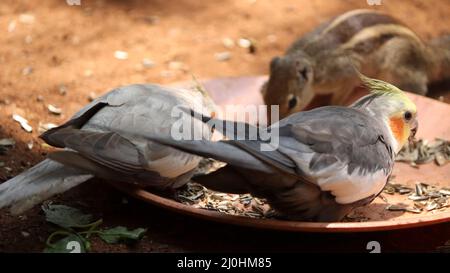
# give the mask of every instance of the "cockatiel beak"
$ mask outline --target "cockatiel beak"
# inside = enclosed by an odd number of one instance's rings
[[[411,125],[410,134],[408,140],[410,145],[412,145],[414,140],[415,140],[415,136],[417,132],[418,128],[418,122],[415,118]]]

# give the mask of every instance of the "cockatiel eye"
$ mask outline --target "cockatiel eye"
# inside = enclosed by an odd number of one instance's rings
[[[406,111],[404,114],[404,118],[406,121],[410,121],[411,120],[413,116],[411,112],[410,111]]]
[[[303,79],[307,79],[308,77],[307,72],[308,72],[306,68],[303,68],[299,70],[299,73]]]

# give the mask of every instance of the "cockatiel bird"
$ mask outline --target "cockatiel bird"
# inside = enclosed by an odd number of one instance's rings
[[[208,109],[215,112],[215,106],[210,97],[202,90],[188,90],[171,88],[148,84],[149,85],[133,85],[117,88],[88,104],[63,125],[46,132],[40,137],[50,145],[66,149],[50,154],[48,158],[35,166],[0,185],[0,208],[11,206],[11,212],[17,214],[56,194],[61,193],[95,176],[106,179],[137,184],[143,187],[150,187],[158,189],[175,189],[187,183],[193,174],[201,158],[142,138],[133,137],[135,133],[170,135],[173,123],[181,119],[171,112],[178,106]],[[211,135],[207,126],[200,121],[196,121],[192,125],[195,130],[204,127],[202,138],[210,139]],[[203,114],[211,115],[211,111]]]
[[[250,193],[256,197],[265,198],[279,216],[290,219],[314,221],[339,221],[354,208],[368,204],[382,191],[393,169],[395,155],[407,141],[413,138],[418,127],[416,106],[403,91],[388,83],[360,75],[363,83],[371,92],[348,107],[336,106],[327,106],[293,114],[268,127],[272,131],[276,126],[279,131],[278,145],[273,147],[273,151],[261,150],[261,144],[270,144],[259,137],[255,140],[222,140],[217,142],[189,140],[178,141],[162,136],[147,136],[152,140],[196,155],[213,158],[228,163],[225,167],[206,175],[192,178],[197,182],[213,190],[237,194]],[[204,117],[203,121],[210,124],[221,124],[215,129],[225,131],[230,128],[246,128],[245,135],[250,131],[251,125],[234,122],[218,120]],[[235,130],[234,136],[242,133]]]

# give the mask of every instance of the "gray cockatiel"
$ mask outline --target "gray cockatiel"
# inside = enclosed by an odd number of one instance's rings
[[[11,205],[11,211],[17,214],[54,195],[65,191],[95,176],[122,182],[127,182],[160,189],[172,189],[184,185],[191,177],[201,158],[139,137],[134,137],[135,133],[170,135],[174,122],[181,120],[174,110],[178,106],[206,109],[204,114],[210,115],[215,106],[209,96],[201,90],[190,90],[170,88],[150,84],[146,85],[133,85],[117,88],[88,104],[63,125],[45,132],[41,137],[50,145],[66,149],[50,154],[48,159],[0,185],[0,208]],[[202,138],[210,139],[211,135],[207,126],[200,121],[192,123],[193,129],[204,128]],[[182,117],[191,119],[186,114]]]
[[[207,175],[194,178],[194,180],[213,190],[232,193],[249,193],[257,197],[266,198],[269,203],[283,218],[318,221],[339,221],[355,207],[370,203],[383,189],[393,168],[395,155],[407,141],[413,137],[417,129],[416,106],[401,90],[390,84],[360,75],[364,83],[372,93],[362,98],[349,107],[337,107],[329,106],[294,114],[269,127],[270,130],[279,129],[278,145],[271,151],[267,149],[261,150],[261,144],[270,144],[260,138],[253,140],[225,140],[213,142],[207,140],[195,141],[178,141],[168,138],[154,135],[148,137],[153,140],[200,156],[209,157],[228,163],[225,167]],[[239,128],[237,123],[206,118],[202,118],[205,123],[214,124],[217,130],[224,131],[230,128]],[[246,126],[244,131],[234,130],[235,136],[244,133],[248,135],[252,126],[246,124],[239,124]]]

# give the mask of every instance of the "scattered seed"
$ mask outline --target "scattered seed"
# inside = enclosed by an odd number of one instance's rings
[[[386,208],[386,210],[393,211],[406,211],[406,207],[399,206],[397,205],[391,205],[393,204],[389,205]]]
[[[410,164],[415,167],[419,164],[425,164],[434,161],[438,166],[442,166],[450,161],[450,141],[445,140],[436,138],[434,142],[429,143],[428,141],[422,139],[414,141],[411,145],[407,145],[400,151],[396,157],[396,161],[406,162]]]
[[[230,38],[224,38],[222,39],[222,43],[226,48],[230,49],[234,47],[235,46],[235,42]]]
[[[53,128],[58,127],[56,124],[50,123],[42,123],[40,122],[38,126],[38,132],[41,133],[42,133]]]
[[[407,198],[414,201],[421,201],[429,199],[429,197],[427,196],[419,196],[415,194],[411,195]]]
[[[15,140],[11,138],[2,138],[4,139],[0,139],[0,146],[5,146],[10,147],[15,145]]]
[[[49,103],[48,108],[49,112],[55,115],[60,115],[62,113],[62,109],[50,104]]]
[[[122,51],[118,50],[114,52],[114,57],[119,60],[124,60],[128,59],[128,53],[124,51]]]
[[[423,195],[423,191],[421,183],[416,183],[415,186],[415,193],[417,196],[421,196]]]
[[[35,21],[35,16],[32,14],[20,14],[19,17],[19,22],[25,24],[33,24]]]
[[[402,194],[406,194],[411,193],[412,190],[408,188],[401,188],[400,190],[399,188],[399,193]]]
[[[422,209],[416,208],[406,208],[407,213],[408,212],[415,213],[421,213],[422,211]]]
[[[243,48],[249,48],[252,44],[252,43],[249,39],[241,38],[238,41],[238,45]]]
[[[20,124],[23,130],[24,129],[26,132],[31,133],[33,129],[30,125],[29,125],[27,120],[21,116],[17,114],[13,114],[13,120],[14,120]]]
[[[238,40],[238,44],[240,47],[248,49],[249,54],[250,53],[254,53],[256,52],[256,48],[254,42],[252,40],[245,38],[241,38]]]
[[[2,155],[6,154],[7,151],[15,145],[15,140],[11,138],[2,138],[4,139],[0,139],[0,155]]]
[[[434,202],[430,202],[426,207],[425,209],[428,211],[430,211],[434,210],[438,208],[438,204]]]
[[[388,203],[388,201],[386,197],[384,195],[380,194],[378,197],[384,201],[386,203]]]

